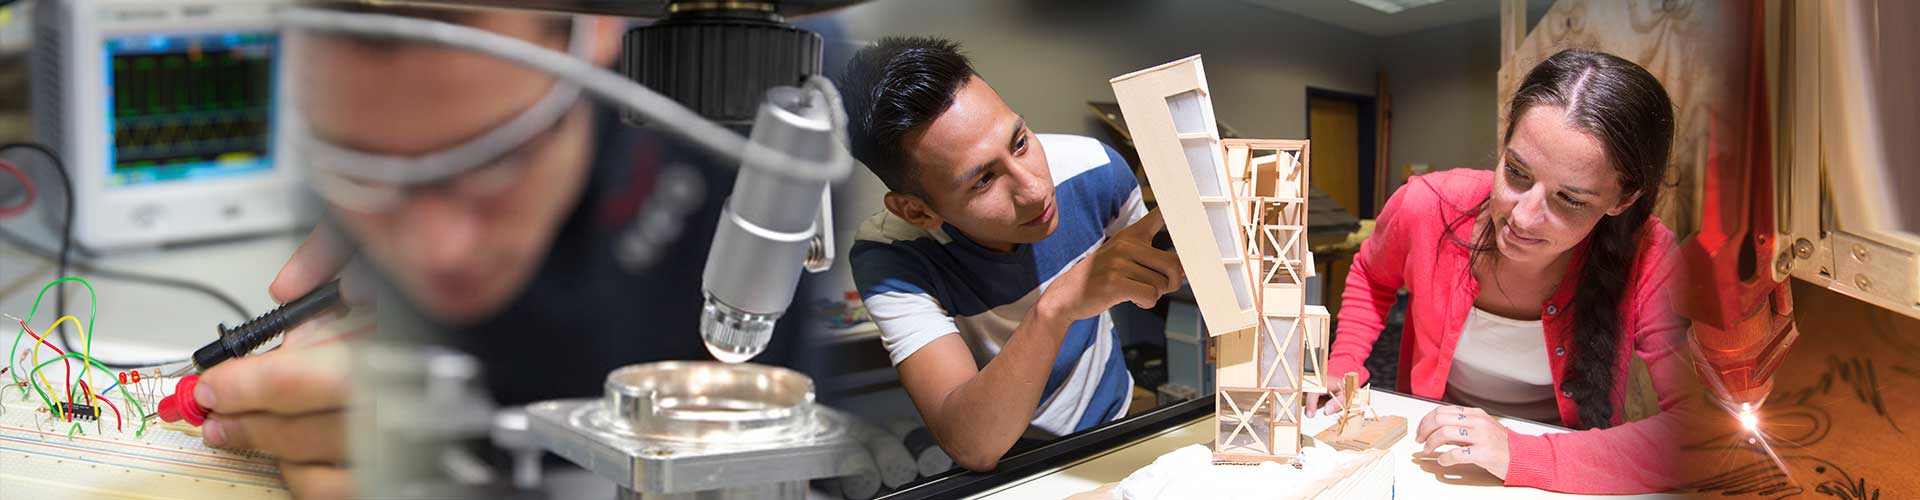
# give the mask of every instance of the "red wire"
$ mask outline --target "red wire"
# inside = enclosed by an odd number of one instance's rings
[[[37,193],[34,185],[24,172],[11,163],[0,159],[0,168],[20,181],[25,190],[25,196],[22,202],[12,206],[0,207],[0,218],[5,218],[15,216],[25,212],[35,201]]]
[[[87,393],[92,394],[95,400],[106,403],[114,412],[116,416],[116,431],[124,431],[120,410],[107,398],[93,391],[83,379],[79,383],[83,391]]]
[[[54,350],[57,355],[64,356],[65,352],[58,347],[48,342],[41,336],[29,328],[22,319],[20,323],[23,330],[34,337],[39,344],[44,345]],[[69,362],[72,358],[67,358],[62,360],[65,377],[63,380],[67,381],[71,384],[71,372]],[[72,388],[69,384],[68,397],[68,403],[70,407],[73,403],[72,392]],[[30,377],[28,382],[31,383]]]

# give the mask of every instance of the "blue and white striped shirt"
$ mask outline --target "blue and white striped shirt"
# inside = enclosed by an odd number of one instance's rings
[[[948,334],[959,334],[982,366],[998,353],[1053,279],[1090,254],[1110,236],[1146,214],[1138,184],[1128,164],[1112,148],[1085,136],[1040,134],[1055,185],[1058,226],[1046,239],[1001,253],[980,246],[949,225],[927,232],[884,211],[869,218],[859,229],[850,256],[854,279],[868,310],[876,322],[895,366],[929,343]],[[1060,347],[1030,425],[1049,434],[1063,435],[1114,420],[1125,414],[1132,386],[1109,311],[1071,323]]]

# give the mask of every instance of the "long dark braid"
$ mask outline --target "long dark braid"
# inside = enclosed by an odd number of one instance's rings
[[[1619,312],[1644,228],[1659,200],[1658,183],[1665,177],[1673,133],[1673,107],[1661,83],[1642,67],[1610,54],[1580,50],[1564,50],[1531,69],[1508,105],[1506,134],[1501,143],[1509,142],[1524,112],[1541,105],[1564,108],[1570,124],[1597,138],[1619,175],[1623,196],[1639,193],[1639,198],[1618,216],[1603,216],[1588,236],[1588,245],[1580,264],[1579,284],[1567,309],[1573,321],[1573,360],[1563,386],[1578,404],[1579,428],[1604,428],[1612,426],[1616,355],[1623,335]],[[1494,247],[1493,223],[1481,226],[1471,244],[1453,235],[1457,225],[1475,220],[1489,205],[1490,197],[1448,223],[1447,240],[1471,250],[1475,263]]]

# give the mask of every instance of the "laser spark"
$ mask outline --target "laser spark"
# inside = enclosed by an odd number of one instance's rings
[[[1786,478],[1789,484],[1799,486],[1788,466],[1771,445],[1770,440],[1760,426],[1760,417],[1757,409],[1754,405],[1743,403],[1739,409],[1733,411],[1735,418],[1751,436],[1747,440],[1748,444],[1756,445],[1763,451]]]

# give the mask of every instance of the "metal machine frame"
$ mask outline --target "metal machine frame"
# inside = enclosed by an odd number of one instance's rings
[[[1871,28],[1897,21],[1894,6],[1877,10],[1870,0],[1767,3],[1768,24],[1765,39],[1769,67],[1778,71],[1766,76],[1776,139],[1774,156],[1776,248],[1772,277],[1779,281],[1791,276],[1910,317],[1920,318],[1920,235],[1912,231],[1920,221],[1904,221],[1908,229],[1898,228],[1902,217],[1893,202],[1905,195],[1888,169],[1918,167],[1900,165],[1913,159],[1890,156],[1895,141],[1912,141],[1885,127],[1891,113],[1920,113],[1920,109],[1889,109],[1888,96],[1875,89],[1879,73],[1917,68],[1887,68],[1875,59],[1876,51],[1910,46],[1869,39],[1874,33],[1916,41],[1915,35]],[[1913,21],[1917,11],[1908,5],[1905,21]]]

